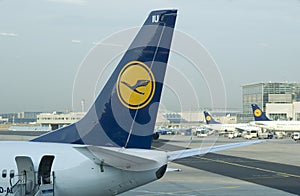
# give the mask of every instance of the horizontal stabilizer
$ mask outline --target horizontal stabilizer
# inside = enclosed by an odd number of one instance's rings
[[[172,161],[178,159],[194,156],[198,155],[202,155],[208,153],[215,152],[223,150],[245,146],[265,142],[265,140],[257,140],[253,141],[250,141],[237,143],[233,143],[222,145],[217,146],[200,148],[190,149],[181,150],[177,151],[167,152],[168,157],[168,161]]]
[[[151,158],[151,156],[146,156],[153,154],[153,151],[148,150],[136,149],[130,149],[110,147],[82,146],[74,146],[74,148],[93,161],[99,165],[107,165],[124,170],[131,171],[142,171],[149,170],[160,167],[162,162],[167,163],[166,152],[156,152],[157,157]]]

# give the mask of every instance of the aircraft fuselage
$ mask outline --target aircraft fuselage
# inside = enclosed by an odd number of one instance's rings
[[[90,195],[88,196],[99,195],[114,195],[145,184],[157,179],[156,171],[160,168],[156,168],[146,171],[128,171],[116,168],[105,164],[101,166],[95,163],[74,148],[72,144],[39,143],[31,142],[0,142],[0,155],[1,153],[0,170],[1,174],[0,179],[0,195],[5,195],[9,193],[8,195],[15,195],[18,186],[12,187],[20,179],[16,162],[15,157],[30,157],[32,161],[35,178],[35,182],[31,182],[31,187],[28,188],[33,191],[28,195],[33,195],[37,191],[39,186],[37,182],[39,166],[42,157],[46,155],[55,157],[52,165],[51,178],[51,187],[53,184],[53,191],[55,196],[66,196],[70,195],[75,196]],[[14,177],[10,176],[14,172]]]

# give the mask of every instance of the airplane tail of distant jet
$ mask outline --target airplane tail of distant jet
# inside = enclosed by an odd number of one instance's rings
[[[253,114],[255,121],[270,121],[270,120],[265,114],[265,112],[264,112],[259,108],[257,104],[251,104],[253,112]]]
[[[170,49],[177,13],[177,10],[160,10],[151,12],[143,25],[126,52],[85,116],[79,121],[66,127],[64,127],[36,138],[30,141],[37,142],[50,142],[61,143],[84,144],[89,145],[149,149],[151,146],[153,133],[159,105]]]
[[[211,124],[222,124],[219,122],[215,121],[215,119],[206,111],[204,111],[205,120],[208,125]]]

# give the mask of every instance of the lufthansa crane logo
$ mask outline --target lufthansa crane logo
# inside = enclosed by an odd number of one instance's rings
[[[254,112],[254,114],[256,117],[260,117],[262,113],[260,109],[256,109]]]
[[[123,105],[131,109],[139,109],[144,107],[149,104],[153,97],[155,92],[155,79],[153,74],[149,67],[145,64],[139,61],[131,61],[124,66],[119,74],[116,87],[119,100],[120,100]]]
[[[210,116],[206,116],[206,121],[210,121],[211,119],[211,117]]]

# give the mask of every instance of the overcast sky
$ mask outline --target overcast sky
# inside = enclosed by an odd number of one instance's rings
[[[216,63],[223,78],[227,99],[227,108],[241,108],[241,86],[248,83],[268,81],[281,81],[300,82],[300,0],[242,0],[196,0],[192,1],[172,0],[153,1],[143,0],[112,0],[108,1],[88,0],[0,0],[0,83],[1,87],[0,102],[0,113],[28,111],[57,111],[72,110],[72,94],[74,79],[81,63],[95,44],[116,32],[141,25],[151,10],[165,8],[178,8],[178,14],[176,29],[189,35],[206,48]],[[200,106],[204,107],[210,104],[204,100],[199,99]],[[165,101],[169,97],[164,97]]]

